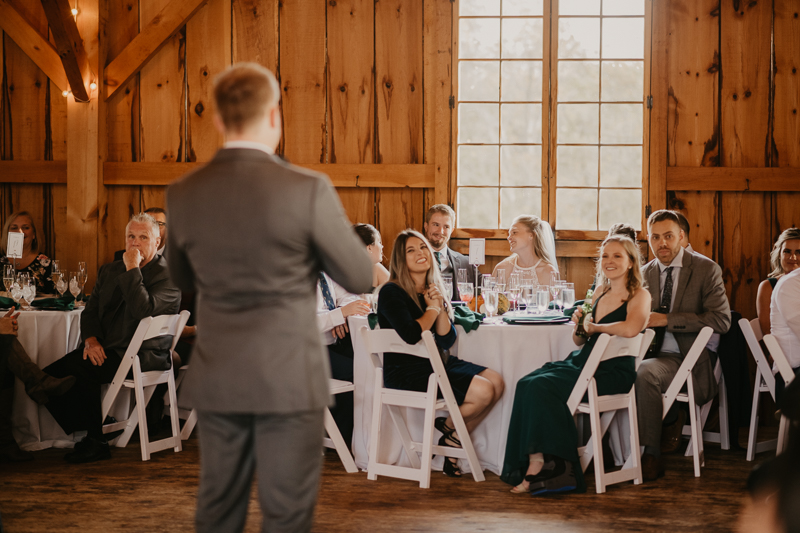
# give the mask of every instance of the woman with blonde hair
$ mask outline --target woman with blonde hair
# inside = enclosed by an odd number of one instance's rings
[[[793,271],[800,267],[800,228],[788,228],[780,234],[770,254],[771,271],[767,279],[760,283],[757,293],[757,314],[763,335],[769,334],[771,330],[770,315],[770,304],[773,290],[780,277]]]
[[[515,218],[508,232],[508,240],[512,254],[497,265],[492,273],[494,277],[503,272],[506,279],[513,273],[517,273],[533,279],[533,284],[550,285],[558,271],[555,253],[555,243],[551,229],[548,223],[535,215],[520,215]]]
[[[643,286],[638,246],[626,236],[617,235],[606,238],[601,247],[597,268],[598,287],[593,298],[593,319],[583,321],[588,339],[573,333],[574,344],[582,346],[563,361],[550,362],[518,381],[509,428],[501,479],[514,486],[512,493],[529,492],[533,495],[571,491],[584,492],[585,484],[577,450],[578,437],[575,423],[566,403],[600,334],[604,333],[632,338],[645,329],[650,311],[651,296]],[[629,392],[636,379],[635,356],[626,356],[603,361],[594,373],[599,395],[619,394]],[[582,315],[580,308],[573,316],[577,324]]]
[[[395,241],[390,262],[390,279],[380,290],[378,304],[378,323],[382,329],[394,329],[406,344],[415,344],[420,341],[423,330],[430,330],[441,353],[448,379],[468,430],[474,429],[489,412],[503,393],[504,387],[502,378],[497,372],[450,355],[448,351],[456,341],[456,332],[452,322],[452,307],[447,300],[438,267],[435,263],[430,245],[423,235],[416,231],[408,229],[400,233]],[[433,368],[428,360],[406,354],[384,353],[384,382],[386,387],[404,390],[425,391]],[[451,418],[436,418],[435,427],[443,434],[438,445],[456,447],[462,446]],[[444,473],[451,477],[459,477],[461,473],[456,458],[445,458]]]
[[[0,264],[12,264],[17,272],[28,272],[36,283],[36,293],[56,294],[55,285],[51,278],[52,270],[52,263],[50,258],[43,254],[39,253],[39,244],[36,228],[31,215],[26,211],[19,211],[10,215],[4,224],[0,238],[0,248],[2,248],[2,256],[0,256]],[[24,235],[22,258],[6,258],[9,232],[18,232]]]

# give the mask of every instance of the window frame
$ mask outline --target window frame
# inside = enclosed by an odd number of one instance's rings
[[[556,241],[603,241],[608,231],[594,230],[560,230],[555,225],[556,216],[557,164],[556,158],[557,136],[550,133],[557,127],[558,39],[553,39],[553,31],[557,34],[558,12],[558,0],[543,0],[542,93],[542,204],[541,217],[549,222],[554,229]],[[644,0],[644,55],[643,59],[644,79],[643,87],[642,196],[642,204],[640,240],[646,240],[646,221],[651,209],[651,173],[650,169],[652,96],[651,81],[653,74],[653,0]],[[451,177],[447,196],[449,203],[457,212],[458,172],[458,126],[459,22],[460,0],[454,0],[453,4],[451,81],[452,85],[451,132]],[[491,229],[467,228],[461,227],[458,220],[450,238],[457,239],[482,238],[491,239],[507,239],[507,228]],[[501,20],[508,18],[531,18],[526,16],[499,16]]]

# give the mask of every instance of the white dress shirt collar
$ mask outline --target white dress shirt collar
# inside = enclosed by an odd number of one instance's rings
[[[236,141],[228,141],[223,144],[223,149],[251,149],[260,150],[270,155],[274,155],[274,149],[267,145],[259,142],[238,140]]]

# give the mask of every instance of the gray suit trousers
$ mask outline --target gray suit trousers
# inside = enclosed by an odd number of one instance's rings
[[[264,518],[262,532],[307,532],[311,530],[322,465],[323,409],[289,414],[236,414],[198,411],[198,428],[201,457],[201,467],[196,518],[197,531],[221,533],[244,531],[254,472],[257,476],[259,501]]]
[[[663,395],[671,383],[683,360],[682,355],[673,353],[661,353],[656,357],[644,360],[639,367],[635,384],[640,445],[659,448],[662,428],[663,408]]]

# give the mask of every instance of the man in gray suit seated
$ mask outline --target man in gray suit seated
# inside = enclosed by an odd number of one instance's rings
[[[718,334],[727,332],[731,323],[731,314],[720,267],[705,256],[685,249],[680,245],[684,234],[675,211],[658,210],[648,218],[648,238],[651,250],[656,258],[644,266],[643,275],[653,302],[648,327],[656,330],[655,345],[637,372],[636,389],[640,443],[645,449],[642,462],[644,480],[654,480],[665,473],[661,457],[663,396],[701,329],[708,325]],[[697,402],[700,406],[713,398],[718,389],[713,370],[720,336],[714,335],[698,360],[693,371],[694,390]],[[679,439],[683,424],[683,411],[676,405],[664,421]]]
[[[321,471],[324,408],[330,404],[328,361],[316,321],[316,285],[321,270],[348,291],[355,293],[371,292],[372,264],[363,244],[352,229],[330,180],[325,175],[290,165],[274,154],[281,137],[280,89],[273,74],[255,63],[233,65],[214,80],[215,123],[227,140],[209,164],[171,185],[167,192],[168,240],[167,251],[171,276],[183,291],[196,292],[197,336],[191,363],[182,387],[181,404],[197,408],[201,463],[196,522],[198,532],[232,532],[244,529],[253,476],[257,473],[260,503],[264,518],[263,531],[300,532],[311,530]]]
[[[457,283],[457,274],[459,269],[466,269],[467,281],[474,284],[475,276],[474,267],[469,265],[468,257],[449,248],[448,244],[452,233],[455,227],[456,217],[454,210],[446,204],[437,204],[430,207],[426,213],[424,225],[424,234],[434,251],[435,258],[442,274],[452,278],[453,288],[453,300],[457,302],[460,298]]]

